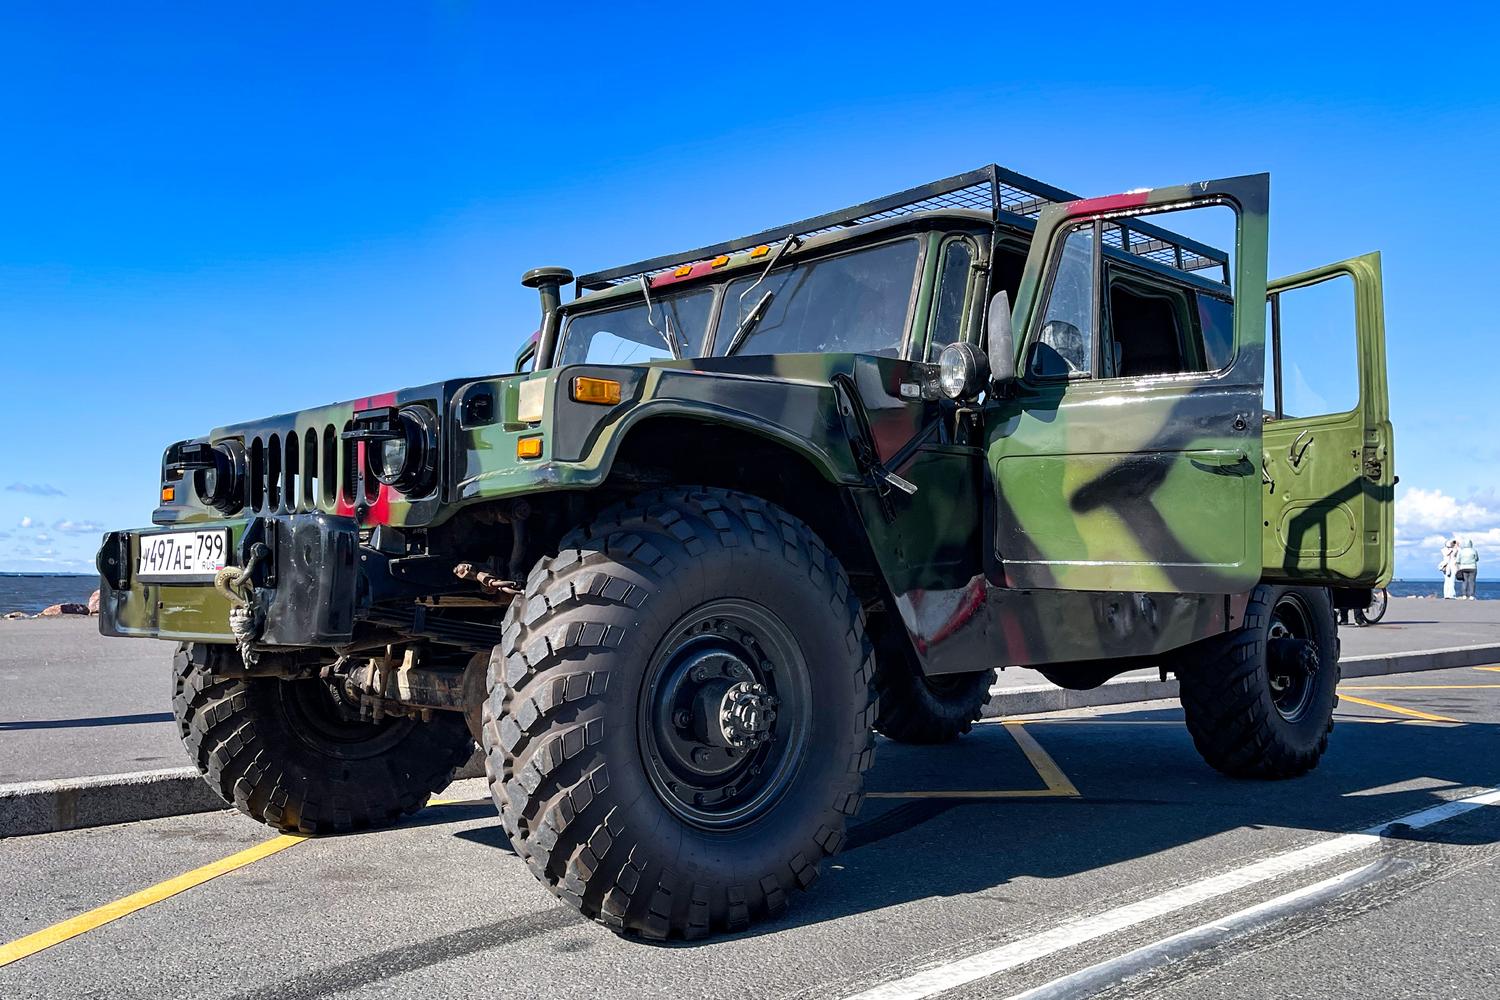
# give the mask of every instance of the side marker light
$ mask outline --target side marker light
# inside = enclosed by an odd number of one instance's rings
[[[572,397],[576,402],[603,405],[617,405],[622,399],[622,386],[618,381],[577,375],[572,382]]]

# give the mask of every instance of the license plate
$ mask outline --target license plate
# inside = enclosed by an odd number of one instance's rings
[[[162,532],[140,536],[135,576],[142,581],[195,582],[211,582],[218,570],[230,563],[230,530],[224,529]]]

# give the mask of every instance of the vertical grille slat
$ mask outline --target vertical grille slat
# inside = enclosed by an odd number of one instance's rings
[[[260,437],[256,436],[251,443],[248,476],[249,497],[247,506],[259,513],[263,508],[265,496],[265,444]]]
[[[321,498],[323,507],[330,512],[335,511],[337,506],[339,477],[338,461],[337,432],[334,425],[330,424],[325,427],[323,434],[323,466],[321,486]]]

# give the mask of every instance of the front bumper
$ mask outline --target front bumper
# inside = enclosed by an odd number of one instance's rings
[[[357,633],[381,629],[381,611],[410,605],[413,598],[459,587],[449,567],[427,557],[396,558],[362,542],[354,519],[314,512],[217,523],[194,523],[193,528],[230,528],[234,565],[246,565],[253,545],[264,544],[269,553],[252,574],[253,590],[261,622],[257,645],[268,647],[340,646],[354,640]],[[223,643],[235,641],[229,626],[230,603],[208,583],[166,583],[138,581],[135,574],[142,531],[161,531],[157,528],[107,533],[97,561],[101,575],[99,631],[105,635]]]

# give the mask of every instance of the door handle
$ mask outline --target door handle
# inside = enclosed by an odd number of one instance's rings
[[[1288,451],[1288,460],[1293,469],[1298,468],[1307,449],[1313,442],[1310,429],[1304,429],[1293,442]]]
[[[1253,468],[1245,451],[1241,449],[1213,449],[1192,452],[1189,457],[1194,465],[1220,475],[1247,475]]]

